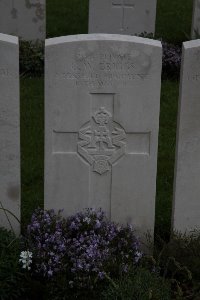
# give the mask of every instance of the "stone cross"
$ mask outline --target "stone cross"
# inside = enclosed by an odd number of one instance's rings
[[[97,198],[103,197],[108,204],[109,214],[111,219],[111,196],[110,189],[112,178],[112,166],[117,164],[120,159],[125,155],[150,155],[150,132],[128,132],[119,124],[115,120],[115,107],[114,103],[115,95],[102,93],[98,94],[91,94],[91,108],[93,103],[95,103],[95,98],[98,97],[99,103],[102,103],[106,97],[110,98],[109,105],[105,108],[97,104],[91,109],[90,114],[91,118],[87,123],[82,126],[78,132],[57,131],[53,130],[54,140],[54,155],[70,155],[77,156],[86,163],[90,165],[90,170],[89,193],[90,197],[89,201],[92,208],[94,202],[98,203],[101,199]],[[97,188],[94,193],[94,187],[98,187]]]
[[[135,1],[133,0],[112,0],[112,4],[113,8],[120,8],[122,11],[122,20],[121,31],[124,31],[125,27],[126,16],[125,15],[126,9],[134,9],[135,5]]]

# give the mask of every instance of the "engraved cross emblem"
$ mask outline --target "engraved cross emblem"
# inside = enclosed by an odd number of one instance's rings
[[[150,132],[137,132],[123,128],[123,126],[116,121],[117,115],[116,95],[108,93],[94,93],[90,95],[90,116],[87,122],[81,125],[78,129],[73,131],[68,130],[53,130],[53,155],[62,155],[63,157],[68,156],[89,166],[89,193],[88,207],[93,207],[94,203],[98,204],[101,208],[104,200],[107,206],[107,211],[112,211],[109,207],[111,204],[111,190],[113,170],[119,164],[121,159],[125,156],[127,160],[130,156],[135,155],[150,156]]]
[[[122,16],[121,31],[124,31],[126,29],[125,26],[125,13],[127,9],[134,9],[135,5],[135,0],[112,0],[112,7],[114,8],[121,9],[122,11]]]

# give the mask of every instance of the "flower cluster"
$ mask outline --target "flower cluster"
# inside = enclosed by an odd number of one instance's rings
[[[179,76],[181,63],[181,49],[180,47],[175,45],[169,44],[166,42],[162,42],[163,52],[163,57],[162,61],[163,65],[163,74],[168,77],[175,77]]]
[[[33,256],[32,252],[28,251],[22,251],[20,255],[20,257],[19,262],[22,263],[22,268],[25,269],[29,270],[31,269],[30,265],[32,264],[32,254]]]
[[[94,284],[104,279],[106,275],[116,274],[120,272],[128,272],[129,268],[138,263],[142,255],[139,249],[139,243],[131,226],[122,227],[108,220],[102,210],[88,209],[66,219],[61,218],[60,214],[56,215],[53,211],[46,211],[38,210],[33,214],[31,223],[28,227],[28,243],[30,248],[34,254],[34,260],[35,271],[45,277],[50,277],[63,270],[67,275],[69,286],[81,288],[86,287],[94,288]]]
[[[27,239],[28,245],[34,254],[34,262],[35,272],[46,277],[51,277],[55,273],[62,270],[62,260],[65,254],[66,250],[66,241],[63,228],[64,222],[59,212],[57,215],[53,210],[48,211],[44,211],[40,209],[37,209],[32,216],[31,223],[27,229]]]

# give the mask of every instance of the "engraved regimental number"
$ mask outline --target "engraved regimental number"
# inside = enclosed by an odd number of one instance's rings
[[[92,116],[90,121],[85,124],[80,130],[79,133],[78,152],[84,159],[87,162],[92,166],[94,172],[96,172],[101,175],[111,170],[111,166],[122,156],[125,154],[125,148],[126,144],[125,140],[126,138],[126,134],[123,128],[117,123],[113,121],[113,116],[104,107],[100,107]]]

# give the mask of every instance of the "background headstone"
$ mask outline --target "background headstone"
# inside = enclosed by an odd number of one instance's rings
[[[200,0],[193,0],[194,4],[193,5],[193,11],[192,28],[192,33],[191,31],[192,38],[200,38]]]
[[[0,32],[13,35],[18,36],[23,40],[28,40],[32,41],[39,40],[44,40],[46,35],[45,6],[45,0],[0,0]]]
[[[132,35],[144,33],[145,32],[154,34],[155,30],[156,12],[156,8],[157,0],[90,0],[89,9],[89,33],[102,33],[125,34]]]
[[[19,61],[18,40],[16,37],[0,34],[0,184],[0,206],[2,209],[2,206],[10,211],[20,220],[20,139],[19,116]],[[7,215],[16,233],[20,233],[20,224],[8,212]],[[0,210],[0,225],[9,229],[11,228],[7,218],[2,210]]]
[[[161,76],[161,58],[162,54],[160,42],[131,36],[97,34],[63,37],[46,40],[46,83],[45,160],[45,209],[64,209],[65,215],[69,215],[88,207],[102,208],[112,220],[124,223],[133,223],[139,231],[144,232],[150,230],[153,234],[154,222],[157,160],[157,147],[159,120],[160,86]]]
[[[173,211],[173,219],[172,224],[174,229],[183,232],[192,230],[197,227],[200,227],[200,219],[199,215],[200,209],[200,143],[200,40],[196,40],[183,43],[183,51],[180,94],[179,105],[179,111],[177,135],[176,165],[175,170],[174,198]]]

